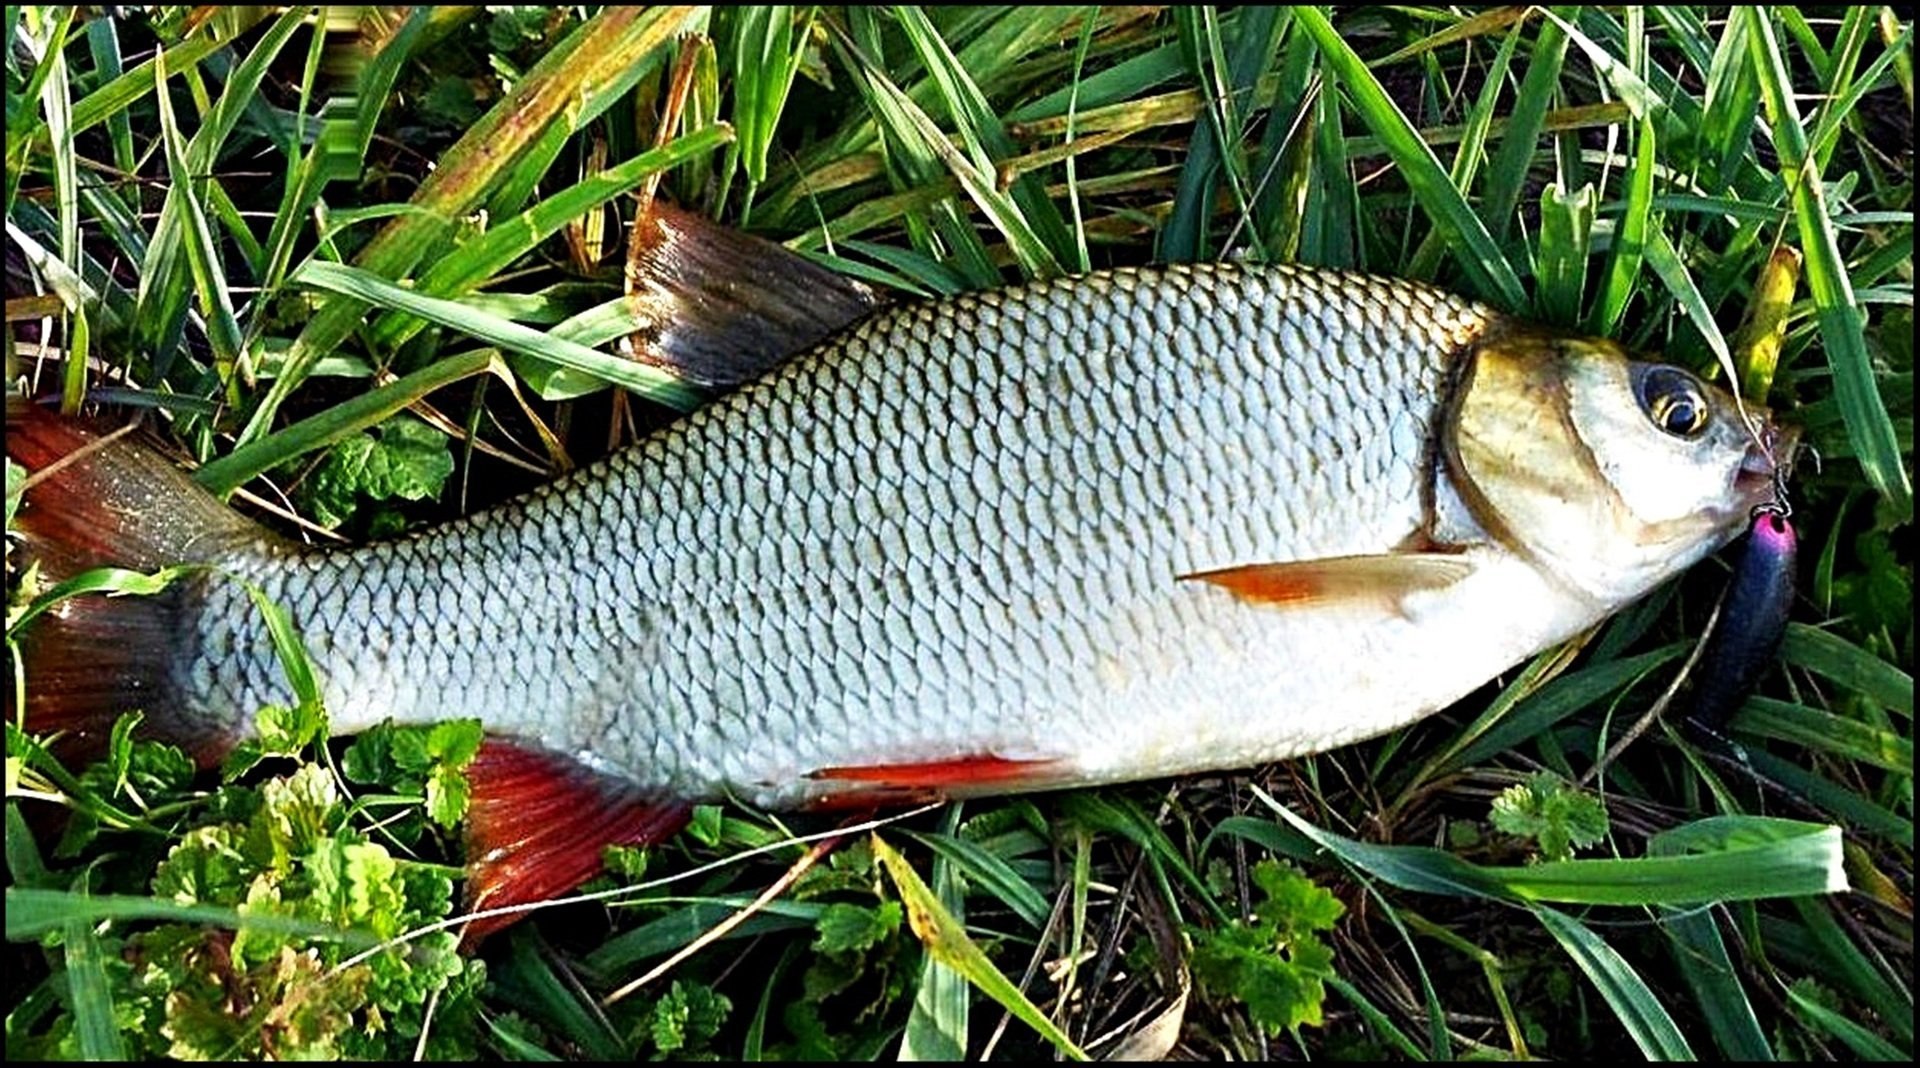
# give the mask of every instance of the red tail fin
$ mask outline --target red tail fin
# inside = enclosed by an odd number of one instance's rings
[[[28,470],[28,485],[13,533],[21,551],[8,551],[16,580],[31,566],[44,586],[97,566],[117,566],[146,571],[174,564],[208,560],[237,543],[271,536],[224,506],[159,455],[126,439],[124,432],[104,432],[8,396],[5,442],[7,456]],[[137,709],[147,712],[147,733],[180,745],[203,764],[217,761],[237,738],[241,721],[210,722],[187,714],[170,691],[169,669],[192,630],[182,615],[186,599],[178,588],[148,597],[82,595],[62,602],[23,627],[27,729],[37,733],[62,733],[62,751],[81,758],[98,751],[120,713]],[[11,718],[14,691],[9,685],[6,698]]]

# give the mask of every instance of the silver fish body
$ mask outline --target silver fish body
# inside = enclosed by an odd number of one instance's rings
[[[286,606],[306,640],[335,730],[466,716],[679,798],[731,795],[768,807],[808,802],[850,789],[832,770],[992,759],[1037,769],[1012,786],[1072,785],[1240,766],[1334,747],[1398,727],[1445,706],[1540,648],[1579,631],[1717,546],[1733,531],[1708,530],[1617,591],[1570,580],[1485,514],[1494,493],[1463,492],[1461,463],[1449,463],[1449,422],[1474,346],[1509,327],[1491,310],[1422,284],[1298,268],[1219,265],[1123,270],[887,309],[642,442],[505,506],[399,541],[319,554],[241,545],[217,561]],[[211,576],[195,585],[168,684],[191,715],[228,718],[289,697],[261,621],[239,584]],[[1277,606],[1190,576],[1252,563],[1384,557],[1432,542],[1447,545],[1459,577],[1386,595]]]

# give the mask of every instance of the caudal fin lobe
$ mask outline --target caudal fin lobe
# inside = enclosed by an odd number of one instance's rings
[[[24,580],[30,569],[40,590],[92,568],[111,565],[145,572],[176,564],[210,560],[226,547],[272,536],[223,505],[158,454],[132,441],[124,429],[107,431],[56,415],[11,394],[7,399],[6,455],[28,471],[27,488],[9,538],[9,588]],[[170,691],[167,671],[188,628],[182,614],[185,600],[177,586],[154,596],[80,595],[63,601],[25,625],[20,639],[25,676],[26,728],[35,733],[61,735],[60,751],[78,759],[99,754],[117,717],[133,709],[145,712],[147,734],[179,745],[203,765],[217,762],[237,738],[236,722],[211,723],[183,714]],[[13,718],[13,687],[7,686],[8,716]]]

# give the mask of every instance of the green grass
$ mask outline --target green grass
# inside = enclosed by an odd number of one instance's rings
[[[1818,450],[1793,481],[1803,580],[1786,645],[1732,729],[1768,786],[1659,724],[1603,768],[1604,755],[1674,681],[1726,578],[1714,561],[1426,722],[1359,746],[1238,774],[946,806],[808,853],[825,820],[711,807],[670,844],[620,858],[591,903],[552,908],[463,959],[444,930],[379,945],[451,914],[464,755],[459,728],[321,742],[315,703],[262,713],[263,737],[224,777],[193,776],[162,748],[123,738],[106,764],[68,769],[8,727],[8,1056],[166,1055],[1019,1057],[1168,1052],[1175,1057],[1904,1057],[1912,1054],[1912,44],[1894,8],[1200,9],[1067,8],[369,9],[364,10],[6,8],[8,373],[42,395],[154,410],[203,483],[296,537],[326,516],[353,540],[446,520],[587,461],[698,402],[689,386],[621,358],[623,240],[638,194],[658,193],[911,299],[1097,267],[1232,255],[1421,277],[1546,322],[1601,332],[1713,376],[1740,375]],[[659,969],[785,877],[792,883],[716,940]],[[157,583],[115,572],[74,587],[139,592]],[[279,636],[291,677],[302,677],[298,642]]]

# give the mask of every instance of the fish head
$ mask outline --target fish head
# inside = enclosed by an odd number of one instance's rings
[[[1732,395],[1676,366],[1633,359],[1614,342],[1518,332],[1485,342],[1472,353],[1454,397],[1444,444],[1449,471],[1461,496],[1490,535],[1596,601],[1623,605],[1717,549],[1744,528],[1753,509],[1774,499],[1777,472],[1791,459],[1798,431],[1777,426],[1768,410],[1749,405],[1744,416]]]

